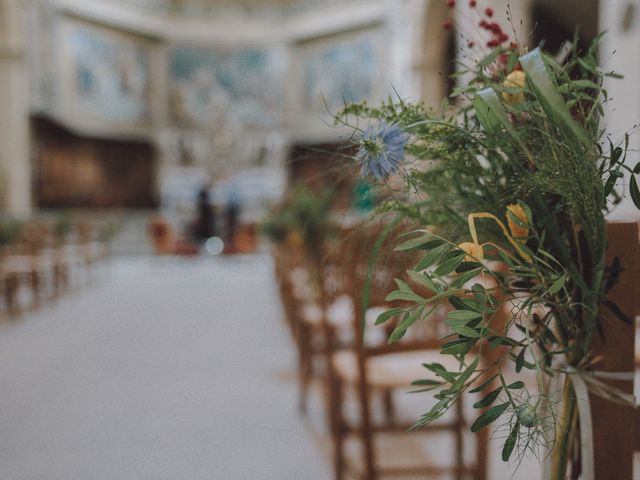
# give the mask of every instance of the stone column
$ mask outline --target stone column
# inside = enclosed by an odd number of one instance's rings
[[[31,164],[29,154],[29,132],[28,83],[26,57],[26,2],[19,0],[1,0],[0,5],[0,86],[0,159],[0,211],[24,218],[30,214],[32,205],[31,184]]]

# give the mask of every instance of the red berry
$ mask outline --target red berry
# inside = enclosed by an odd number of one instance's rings
[[[442,25],[443,29],[449,31],[453,29],[453,24],[451,20],[445,20]]]
[[[477,3],[476,0],[470,0],[469,5],[472,8],[476,7]]]
[[[488,24],[484,19],[479,22],[479,26],[482,28],[487,28],[488,26]]]
[[[485,15],[488,17],[492,17],[494,12],[493,13],[493,9],[489,7],[488,6],[485,10]]]
[[[488,23],[490,30],[496,35],[500,35],[503,33],[500,25],[496,22],[492,23]]]
[[[516,42],[511,42],[510,44],[510,48],[515,49],[517,49],[518,46]]]
[[[475,42],[473,40],[469,40],[467,43],[468,48],[474,48],[475,46]]]
[[[504,33],[500,34],[499,39],[500,43],[503,43],[507,41],[509,37],[505,34]]]
[[[494,48],[498,46],[499,45],[497,41],[495,40],[489,40],[486,45],[490,48]]]
[[[455,2],[456,4],[455,0],[447,0],[447,5],[450,9],[451,8],[455,7]]]

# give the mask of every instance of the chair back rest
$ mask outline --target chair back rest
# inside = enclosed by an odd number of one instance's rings
[[[406,272],[413,269],[419,260],[419,252],[397,252],[395,248],[402,240],[398,237],[412,230],[411,226],[404,222],[392,227],[382,221],[376,223],[360,226],[344,239],[342,249],[347,260],[344,264],[345,274],[350,276],[350,294],[355,307],[355,322],[353,328],[357,333],[356,340],[366,338],[366,330],[384,329],[386,340],[401,321],[403,317],[393,318],[380,327],[373,326],[376,316],[367,315],[375,310],[379,313],[388,308],[411,306],[406,301],[386,301],[388,294],[397,289],[396,279],[406,282],[420,295],[428,297],[434,294],[414,283]],[[443,304],[427,322],[418,321],[405,334],[402,341],[395,345],[372,345],[356,342],[365,355],[383,353],[388,351],[433,348],[440,348],[440,338],[447,333],[445,321],[447,306]]]

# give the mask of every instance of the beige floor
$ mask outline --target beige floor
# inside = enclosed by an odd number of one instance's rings
[[[175,259],[138,256],[110,260],[95,283],[19,320],[0,325],[0,480],[330,480],[319,398],[313,400],[310,419],[305,422],[297,415],[293,349],[283,324],[267,255],[230,259],[223,258]],[[500,441],[493,441],[489,479],[541,480],[541,467],[536,460],[524,462],[515,474],[499,460]],[[449,450],[445,440],[431,445],[430,455]],[[418,414],[425,400],[413,395],[411,402],[418,400]]]
[[[223,259],[184,260],[136,258],[111,262],[100,282],[64,298],[60,302],[12,323],[0,325],[0,480],[124,480],[329,479],[329,469],[295,411],[296,394],[294,384],[280,379],[293,363],[293,353],[281,323],[280,312],[273,289],[269,262],[261,258],[231,260]]]

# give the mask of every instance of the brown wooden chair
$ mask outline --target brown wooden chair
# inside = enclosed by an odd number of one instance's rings
[[[308,257],[309,252],[300,245],[288,243],[284,243],[274,247],[273,256],[275,264],[275,271],[283,306],[286,321],[296,345],[298,357],[299,406],[302,413],[307,411],[308,396],[311,384],[327,371],[323,364],[324,358],[322,354],[324,338],[322,331],[321,317],[322,311],[319,303],[318,290],[314,288],[313,266]],[[351,309],[345,302],[346,297],[334,286],[329,304],[329,318],[332,338],[341,336],[338,332],[350,329]]]
[[[392,252],[392,242],[386,242],[375,262],[371,278],[367,281],[372,248],[382,229],[378,226],[356,228],[343,239],[329,246],[316,265],[322,310],[321,320],[325,337],[324,351],[329,369],[326,378],[328,414],[333,443],[333,460],[336,479],[351,477],[372,480],[384,476],[451,475],[455,478],[482,478],[486,469],[486,443],[482,442],[476,448],[477,459],[466,466],[463,454],[465,433],[468,428],[463,415],[463,405],[459,403],[447,420],[410,434],[406,432],[412,423],[395,417],[393,406],[393,391],[408,392],[413,380],[428,378],[428,371],[420,364],[435,361],[447,363],[446,358],[439,355],[443,323],[437,321],[421,325],[404,341],[393,345],[375,344],[365,338],[370,328],[364,329],[364,325],[369,323],[364,314],[369,306],[391,306],[383,299],[394,287],[393,279],[401,276],[413,261]],[[331,302],[335,296],[336,288],[349,295],[352,311],[350,326],[352,342],[349,346],[336,341],[335,331],[328,319]],[[431,435],[448,433],[453,439],[452,461],[446,466],[427,459],[429,449],[425,449],[424,436],[419,433]],[[346,413],[347,390],[354,392],[358,408],[355,420]],[[383,414],[375,416],[374,403],[375,398],[384,398]],[[363,290],[369,281],[369,305],[363,304]],[[457,371],[459,365],[453,360],[445,367]],[[385,448],[380,444],[386,440],[391,442]],[[392,456],[384,458],[389,451]]]

